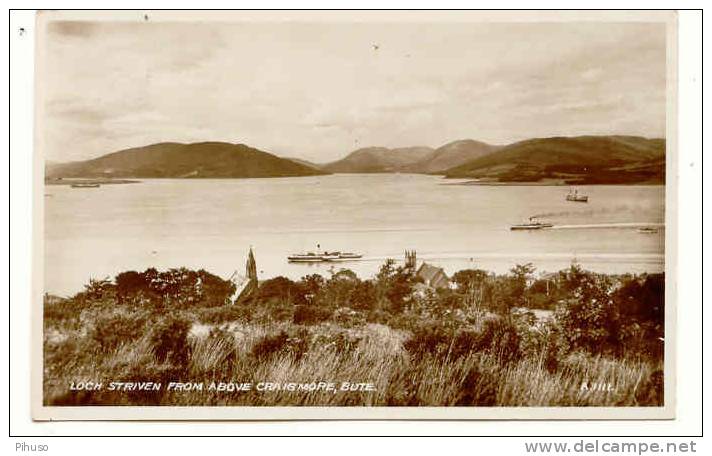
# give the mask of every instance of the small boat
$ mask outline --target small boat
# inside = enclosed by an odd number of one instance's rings
[[[587,203],[588,201],[588,196],[586,195],[578,194],[578,190],[574,190],[573,192],[571,191],[570,190],[566,197],[566,201],[577,202],[582,202]]]
[[[637,229],[637,232],[643,234],[654,234],[658,232],[657,228],[649,227],[641,227]]]
[[[544,222],[537,221],[535,217],[530,217],[528,223],[518,224],[513,225],[509,228],[512,230],[536,230],[545,228],[549,228],[553,227],[553,224]]]
[[[71,188],[96,188],[100,187],[100,184],[96,183],[73,183],[75,184],[71,184]]]

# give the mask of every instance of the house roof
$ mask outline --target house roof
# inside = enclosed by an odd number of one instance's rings
[[[440,273],[447,281],[447,276],[442,268],[435,267],[424,262],[418,270],[417,275],[422,278],[426,281],[431,281]]]

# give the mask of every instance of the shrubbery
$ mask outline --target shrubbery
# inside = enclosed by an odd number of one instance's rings
[[[314,305],[297,305],[294,310],[293,321],[296,324],[300,324],[313,325],[330,319],[333,312],[326,308]]]
[[[187,342],[187,337],[192,324],[189,320],[171,317],[165,317],[157,322],[152,328],[150,336],[151,345],[155,355],[159,362],[171,362],[178,365],[186,365],[190,354],[190,346]]]
[[[313,274],[296,281],[281,276],[263,281],[251,298],[232,304],[234,284],[206,272],[185,269],[130,271],[118,274],[114,280],[92,280],[83,291],[68,299],[45,297],[45,359],[48,375],[57,378],[77,364],[111,359],[112,378],[134,378],[143,367],[161,378],[186,379],[192,375],[219,377],[258,370],[304,368],[309,362],[317,373],[319,368],[346,369],[356,363],[373,375],[383,375],[401,390],[389,388],[379,400],[389,405],[419,405],[432,390],[447,391],[446,396],[427,399],[445,405],[489,405],[524,402],[525,392],[512,386],[516,375],[545,376],[548,385],[582,376],[582,369],[605,367],[611,362],[620,368],[618,375],[634,372],[623,367],[628,361],[637,368],[632,394],[615,400],[627,403],[658,404],[662,399],[662,373],[652,375],[662,364],[664,332],[664,278],[662,274],[612,276],[588,272],[575,265],[556,274],[535,276],[530,265],[517,266],[507,274],[497,275],[474,269],[455,273],[452,288],[429,289],[405,269],[388,260],[373,280],[361,280],[350,270],[340,270],[327,278]],[[103,403],[103,397],[89,395],[75,399],[84,403]],[[435,387],[435,378],[447,378],[453,384]],[[149,403],[161,403],[163,395],[146,395]],[[580,397],[566,397],[562,404],[576,404]],[[57,402],[70,401],[67,397],[58,396]]]
[[[230,281],[224,280],[204,270],[193,271],[186,268],[178,268],[160,272],[152,267],[143,272],[129,271],[118,274],[115,278],[115,287],[118,304],[131,304],[144,305],[149,304],[160,308],[177,309],[181,308],[222,306],[226,304],[235,291],[235,285]]]
[[[251,352],[254,357],[260,360],[268,360],[278,355],[291,356],[298,360],[308,352],[309,342],[309,332],[302,330],[298,330],[291,334],[283,330],[276,334],[270,334],[264,336],[254,344]]]
[[[98,346],[101,350],[106,351],[112,350],[123,344],[131,343],[145,334],[147,323],[147,315],[144,313],[111,313],[104,315],[99,315],[94,322],[90,332],[91,338]]]
[[[568,296],[561,301],[556,313],[556,321],[570,349],[575,351],[580,349],[595,353],[604,353],[619,347],[619,314],[611,296],[612,285],[608,277],[583,271],[579,266],[572,266],[569,270],[561,273],[565,289],[568,291]]]

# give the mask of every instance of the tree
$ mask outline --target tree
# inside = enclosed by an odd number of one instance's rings
[[[396,266],[395,260],[391,259],[387,259],[380,269],[376,276],[376,295],[380,303],[385,303],[393,312],[402,312],[412,291],[412,286],[415,280],[409,269],[401,266]]]
[[[374,285],[371,281],[359,281],[351,292],[349,300],[353,308],[363,310],[372,310],[376,307],[377,299],[376,287]]]
[[[118,274],[115,278],[117,293],[117,299],[119,304],[123,304],[127,299],[131,298],[142,291],[147,290],[148,285],[144,274],[134,271],[127,271]]]
[[[512,275],[511,284],[511,297],[515,304],[516,305],[527,305],[526,293],[528,282],[535,270],[534,266],[530,262],[522,265],[518,264],[513,268],[509,270]]]
[[[625,316],[631,318],[644,322],[650,322],[656,325],[664,326],[664,312],[665,286],[663,274],[646,274],[642,276],[632,276],[628,275],[621,278],[621,284],[614,296],[620,313]]]
[[[452,277],[452,281],[456,284],[458,292],[464,296],[465,304],[479,308],[483,303],[485,295],[485,285],[488,275],[486,271],[477,269],[469,269],[456,272]]]
[[[464,292],[481,287],[488,276],[486,271],[478,269],[467,269],[465,270],[460,270],[453,275],[452,280],[457,286],[457,289]]]
[[[324,277],[318,274],[313,274],[302,277],[302,278],[299,284],[303,290],[305,298],[307,302],[312,303],[317,295],[318,295],[324,286],[325,285],[325,281]]]
[[[563,285],[568,291],[567,296],[556,310],[554,318],[571,350],[581,349],[596,353],[602,353],[613,348],[617,350],[619,346],[619,316],[612,297],[612,283],[608,277],[585,271],[577,265],[572,265],[569,270],[560,272]]]
[[[298,304],[302,304],[306,302],[303,288],[293,281],[283,276],[279,276],[265,281],[260,285],[258,292],[258,298],[260,302],[266,302],[273,301],[281,303]]]

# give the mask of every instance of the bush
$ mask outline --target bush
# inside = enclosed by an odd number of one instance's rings
[[[396,325],[391,325],[389,321],[392,317],[390,313],[380,309],[376,309],[367,313],[366,318],[366,322],[371,323],[382,324],[386,324],[390,326],[395,329],[399,329],[403,328]],[[410,326],[407,327],[410,328]]]
[[[305,304],[307,301],[304,288],[297,283],[285,277],[280,276],[267,280],[260,284],[257,298],[259,302],[275,302],[289,304]]]
[[[293,318],[293,323],[298,324],[313,325],[328,320],[331,316],[333,311],[314,305],[299,305],[295,307]]]
[[[292,321],[295,309],[294,305],[290,303],[282,301],[270,301],[268,302],[250,303],[241,307],[246,307],[249,309],[246,313],[251,315],[251,321],[266,324],[283,321]]]
[[[650,274],[641,276],[623,276],[621,280],[621,285],[614,295],[615,302],[621,315],[643,322],[650,322],[656,325],[664,326],[665,302],[665,283],[663,274]]]
[[[363,312],[346,307],[342,307],[335,310],[331,316],[330,321],[331,321],[347,328],[351,328],[361,326],[366,323],[366,317]]]
[[[126,271],[115,276],[115,280],[117,293],[117,299],[119,304],[123,304],[130,300],[132,300],[138,295],[148,291],[149,283],[145,273],[141,273],[134,271]]]
[[[185,365],[189,359],[190,353],[190,346],[187,340],[187,337],[191,327],[191,322],[185,319],[174,317],[165,317],[157,322],[152,331],[151,336],[151,344],[155,355],[159,362],[169,361],[178,365]]]
[[[378,302],[378,297],[376,292],[376,288],[371,281],[359,281],[352,290],[349,299],[351,305],[354,309],[365,310],[367,311],[375,309]]]
[[[329,280],[325,282],[312,302],[317,305],[327,308],[334,309],[339,307],[350,306],[350,300],[354,297],[353,293],[362,283],[353,271],[347,269],[343,269],[333,275]]]
[[[115,285],[107,278],[105,279],[90,279],[89,284],[85,285],[85,289],[83,293],[86,299],[92,301],[99,301],[112,298],[115,294]]]
[[[101,350],[106,351],[112,350],[123,344],[129,343],[139,338],[145,333],[147,317],[144,313],[125,314],[116,313],[112,314],[98,316],[90,332],[90,336],[93,341],[97,343]]]
[[[503,364],[507,364],[521,359],[522,355],[520,347],[520,337],[516,326],[510,319],[502,318],[488,319],[484,321],[483,327],[479,337],[477,348],[494,356]]]
[[[282,330],[280,333],[272,335],[266,335],[256,342],[252,349],[251,354],[259,360],[267,360],[277,355],[291,355],[297,360],[301,358],[308,350],[308,339],[309,333],[306,331],[299,331],[290,336],[286,331]]]
[[[128,271],[118,274],[115,278],[117,300],[119,304],[131,303],[138,304],[150,303],[159,307],[167,306],[181,308],[197,306],[208,307],[222,306],[228,303],[230,297],[235,293],[235,286],[233,282],[223,279],[204,270],[195,271],[184,268],[176,268],[161,272],[152,267],[143,272]]]
[[[254,310],[250,306],[230,305],[225,305],[227,306],[215,307],[209,307],[204,309],[200,309],[197,313],[198,319],[201,323],[208,324],[219,324],[227,322],[242,320],[243,321],[250,321]]]
[[[562,273],[564,286],[569,297],[563,300],[555,313],[556,321],[571,350],[584,350],[594,353],[603,353],[621,348],[619,337],[619,316],[610,293],[612,286],[610,278],[585,271],[575,265],[567,271]]]
[[[487,272],[479,269],[464,269],[456,272],[452,277],[452,281],[456,284],[458,291],[465,292],[482,287],[488,276]]]
[[[260,359],[267,359],[279,353],[285,349],[287,345],[289,337],[285,331],[282,331],[275,335],[266,335],[256,342],[253,347],[251,352],[254,357]]]
[[[364,339],[364,337],[359,335],[351,334],[345,331],[339,331],[341,332],[326,334],[321,334],[317,333],[312,344],[320,349],[327,349],[339,354],[344,354],[353,353],[359,345]]]
[[[548,322],[525,329],[520,327],[520,349],[524,357],[538,360],[541,367],[552,374],[557,371],[559,364],[559,359],[564,355],[559,342],[561,337],[557,330],[556,325],[551,322]]]
[[[299,285],[303,291],[305,298],[306,302],[312,303],[314,299],[319,293],[325,284],[325,279],[321,275],[317,274],[313,274],[302,277],[299,283]]]
[[[200,298],[199,301],[200,306],[215,307],[223,306],[230,303],[230,299],[236,291],[236,286],[231,280],[225,280],[202,269],[197,272],[199,283],[198,289]]]
[[[462,330],[456,334],[452,342],[450,350],[451,357],[455,358],[469,355],[470,353],[478,351],[480,348],[480,335],[476,332],[472,330]]]
[[[415,328],[412,335],[402,344],[405,350],[417,359],[421,358],[427,354],[437,354],[447,349],[452,339],[452,334],[445,326],[438,324],[427,324]]]

